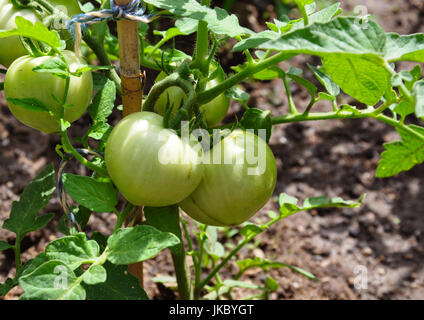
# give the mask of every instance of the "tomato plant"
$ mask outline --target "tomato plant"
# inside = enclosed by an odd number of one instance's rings
[[[237,17],[217,7],[212,8],[210,0],[145,0],[149,13],[139,0],[114,2],[109,0],[84,2],[84,14],[80,14],[79,1],[14,0],[15,6],[9,1],[0,0],[0,63],[9,68],[0,89],[4,89],[10,111],[24,124],[47,133],[61,133],[55,150],[60,160],[58,167],[47,165],[24,190],[2,227],[16,235],[14,244],[0,240],[0,250],[14,250],[16,275],[0,285],[0,296],[5,296],[14,286],[21,285],[24,299],[149,299],[142,285],[142,263],[169,247],[175,271],[175,278],[155,281],[176,284],[180,299],[231,299],[234,287],[248,288],[259,292],[250,298],[266,299],[279,285],[268,273],[261,285],[243,282],[241,276],[251,268],[289,268],[310,279],[316,280],[314,275],[297,267],[263,258],[237,260],[237,254],[259,235],[283,219],[299,212],[324,208],[357,208],[365,201],[363,196],[355,200],[318,196],[305,199],[301,204],[296,197],[282,192],[276,198],[277,165],[269,144],[273,127],[307,121],[358,119],[370,118],[393,127],[399,134],[399,140],[385,144],[375,176],[382,178],[394,176],[424,162],[424,81],[420,63],[424,63],[424,39],[422,34],[402,35],[385,32],[375,21],[343,16],[339,2],[319,9],[314,0],[295,0],[299,15],[295,19],[285,16],[267,22],[268,30],[257,33],[240,25]],[[21,243],[28,233],[41,229],[54,218],[54,213],[38,214],[49,203],[56,189],[63,212],[57,226],[64,236],[50,242],[42,253],[24,264],[21,260]],[[250,82],[277,80],[284,86],[288,110],[262,110],[249,95]],[[107,235],[96,231],[87,237],[86,228],[93,213],[113,215],[114,228]],[[218,53],[228,49],[244,58],[241,63],[222,69]],[[88,106],[86,132],[70,138],[72,122],[83,115]],[[305,108],[300,107],[293,96],[293,83],[305,88],[310,100]],[[294,59],[299,55],[314,56],[315,65],[306,65],[314,79],[307,77]],[[88,175],[67,173],[69,161],[76,161],[87,169]],[[231,261],[239,268],[233,279],[223,279],[222,269]],[[194,49],[179,46],[175,38],[195,35]],[[54,19],[65,19],[70,33],[54,31]],[[56,287],[58,267],[66,271],[66,286]],[[267,202],[278,210],[252,218]],[[74,52],[64,50],[67,35],[75,37]],[[229,114],[224,124],[218,125],[228,113],[230,102],[239,106],[237,114]],[[163,70],[150,89],[145,79]],[[400,61],[416,62],[416,67],[406,69]],[[65,4],[68,12],[57,12],[54,5]],[[219,233],[226,235],[231,243],[221,244]],[[318,102],[329,110],[316,111]],[[123,110],[123,120],[115,120]]]
[[[163,128],[163,118],[157,114],[149,112],[142,112],[132,114],[121,121],[113,130],[108,139],[105,154],[106,167],[110,176],[120,191],[132,204],[139,205],[161,207],[178,203],[191,194],[200,182],[203,168],[200,164],[200,157],[189,144],[183,141],[171,130]]]
[[[68,84],[66,79],[59,78],[53,74],[44,72],[37,72],[33,69],[56,58],[49,56],[38,57],[24,56],[13,62],[6,75],[5,82],[5,94],[8,101],[9,108],[13,114],[18,120],[27,125],[38,130],[48,133],[60,132],[60,122],[62,102],[67,105],[64,111],[64,120],[72,122],[80,118],[87,108],[92,98],[93,84],[92,76],[90,72],[85,72],[80,76],[71,76]],[[71,51],[62,51],[71,71],[75,71],[84,65],[84,62],[80,59]],[[42,112],[28,107],[23,100],[34,98],[48,109],[48,112]],[[60,101],[63,97],[67,85],[68,87],[66,98],[63,102]]]
[[[205,165],[202,182],[191,195],[180,204],[182,210],[196,220],[207,225],[224,226],[236,226],[246,221],[258,211],[272,196],[276,182],[277,171],[274,157],[271,149],[267,146],[265,141],[250,132],[235,130],[216,145],[205,156],[210,164]],[[265,157],[256,163],[249,163],[253,157],[249,157],[248,152]]]

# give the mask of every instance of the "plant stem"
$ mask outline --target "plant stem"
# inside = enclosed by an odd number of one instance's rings
[[[208,29],[207,22],[203,21],[199,21],[198,24],[196,47],[195,58],[193,62],[193,67],[200,69],[202,73],[206,76],[208,72],[208,68],[207,59],[209,47],[209,33]],[[201,4],[205,6],[210,6],[210,0],[201,0]]]
[[[108,66],[112,65],[112,64],[104,47],[102,43],[92,37],[88,34],[84,34],[83,39],[90,48],[98,58],[100,63],[105,66]],[[106,74],[110,80],[111,80],[115,83],[117,90],[120,95],[122,95],[121,79],[115,69],[111,69],[106,72]]]
[[[172,252],[171,256],[173,261],[178,287],[179,299],[184,300],[191,300],[193,297],[191,285],[190,272],[186,259],[186,255],[185,253],[184,246],[181,244],[179,247],[178,254]]]
[[[21,238],[17,236],[14,247],[15,260],[16,272],[16,277],[20,271],[21,267],[21,258],[20,254],[21,244]]]
[[[282,61],[287,60],[295,55],[291,53],[281,52],[257,63],[248,65],[245,69],[234,75],[213,88],[198,94],[197,101],[200,106],[207,103],[214,99],[217,96],[251,76],[273,65],[277,64]]]
[[[86,167],[102,176],[103,176],[107,177],[108,175],[107,171],[101,167],[98,166],[89,161],[82,156],[78,152],[73,146],[70,141],[66,130],[63,130],[61,133],[63,146],[66,152],[71,153],[73,157]]]

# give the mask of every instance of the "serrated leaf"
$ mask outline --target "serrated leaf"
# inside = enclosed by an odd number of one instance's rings
[[[67,265],[72,270],[74,270],[84,263],[92,263],[99,255],[99,246],[96,241],[92,240],[87,241],[85,233],[79,233],[77,234],[57,239],[51,242],[46,248],[46,258],[49,260],[55,260],[60,261]]]
[[[19,283],[25,293],[21,297],[21,299],[28,300],[84,300],[86,296],[84,288],[79,284],[73,271],[60,261],[48,261],[43,264],[30,273],[20,278]]]
[[[89,209],[96,212],[112,212],[118,203],[118,198],[117,191],[111,182],[98,181],[91,177],[81,176],[70,174],[63,174],[63,181],[66,192],[76,201],[80,204]]]
[[[225,10],[218,7],[213,9],[201,5],[195,0],[175,0],[171,1],[167,0],[145,0],[144,2],[159,8],[168,10],[177,16],[186,17],[200,21],[204,21],[208,23],[208,28],[213,32],[220,35],[228,35],[226,36],[234,37],[246,34],[250,34],[253,32],[246,28],[240,26],[238,19],[235,15],[229,15]]]
[[[123,265],[114,265],[108,262],[107,262],[102,266],[106,269],[107,275],[106,282],[95,285],[84,285],[87,293],[87,300],[147,300],[149,299],[145,291],[139,286],[139,280],[128,272],[128,267]]]
[[[105,282],[107,278],[107,275],[106,270],[103,266],[99,265],[92,265],[83,275],[83,280],[86,284],[93,285],[94,285]]]
[[[403,129],[397,127],[397,131],[403,140],[387,143],[383,146],[387,149],[383,153],[377,169],[376,176],[380,178],[391,177],[403,171],[408,171],[416,165],[424,162],[424,141],[418,137]],[[408,127],[424,136],[424,128],[412,125]]]
[[[144,207],[144,214],[146,218],[147,223],[162,232],[172,233],[174,235],[179,239],[179,243],[176,245],[170,248],[171,252],[177,255],[181,255],[185,254],[184,249],[182,245],[182,236],[180,226],[180,217],[179,210],[178,206],[174,206],[162,207]]]
[[[424,34],[401,35],[394,33],[388,33],[386,37],[385,57],[389,62],[402,61],[407,61],[424,62]]]
[[[174,246],[180,243],[180,241],[174,234],[162,232],[151,226],[143,225],[138,225],[131,228],[120,229],[116,233],[109,237],[108,241],[109,253],[108,260],[113,263],[118,265],[135,263],[152,258],[166,248]]]
[[[25,234],[43,227],[52,219],[53,214],[37,217],[38,213],[48,204],[55,189],[54,170],[52,163],[42,170],[28,186],[24,190],[19,201],[13,201],[12,208],[9,219],[4,222],[3,228],[16,233],[17,238],[21,239]]]
[[[229,98],[239,102],[247,102],[250,98],[250,94],[247,93],[237,86],[234,86],[225,92],[225,95]]]
[[[40,41],[46,44],[55,49],[61,48],[61,43],[59,38],[57,32],[51,31],[41,22],[35,22],[35,24],[21,16],[17,16],[15,20],[17,28],[5,31],[0,31],[0,38],[3,38],[13,36],[21,36],[32,39]]]

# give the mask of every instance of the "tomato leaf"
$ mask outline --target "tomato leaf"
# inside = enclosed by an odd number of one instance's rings
[[[65,79],[69,77],[69,73],[67,64],[62,60],[56,57],[52,57],[52,58],[44,62],[37,66],[32,69],[34,72],[45,73],[49,73],[61,78]]]
[[[46,248],[46,258],[49,260],[55,260],[60,261],[67,265],[71,270],[74,270],[80,266],[81,264],[88,263],[96,259],[99,255],[99,245],[93,240],[87,241],[85,233],[79,233],[77,234],[57,239],[51,242]]]
[[[19,280],[20,285],[24,291],[24,293],[20,299],[27,300],[84,300],[86,296],[84,288],[77,282],[77,278],[72,270],[60,261],[53,261],[55,260],[46,262],[27,275],[22,276]]]
[[[42,102],[39,100],[35,98],[25,98],[21,99],[17,98],[7,98],[8,102],[25,109],[38,112],[50,112],[49,108]]]
[[[324,86],[327,91],[331,96],[336,97],[340,94],[340,87],[332,80],[330,76],[325,73],[321,70],[316,67],[311,65],[308,62],[308,66],[322,85]]]
[[[387,143],[383,146],[387,149],[383,153],[377,169],[376,176],[380,178],[391,177],[403,171],[408,171],[416,165],[424,162],[424,141],[407,131],[401,128],[397,128],[397,131],[403,140]],[[408,127],[424,136],[424,128],[412,125]]]
[[[152,258],[166,248],[174,246],[180,243],[178,237],[173,234],[166,232],[162,232],[151,226],[143,225],[137,225],[136,227],[121,229],[108,238],[108,244],[109,250],[108,260],[114,264],[123,265],[135,263]]]
[[[83,280],[86,284],[93,285],[105,282],[107,278],[107,274],[105,269],[103,266],[99,265],[92,265],[83,275]]]
[[[15,279],[7,278],[5,282],[6,283],[0,284],[0,297],[4,297],[11,289],[17,285],[16,281],[14,280]]]
[[[105,269],[107,274],[107,278],[105,282],[95,285],[88,285],[84,284],[87,294],[87,300],[147,300],[149,299],[145,291],[140,287],[139,280],[128,272],[128,267],[125,265],[116,265],[106,262],[103,266]]]
[[[413,92],[415,100],[415,115],[419,118],[424,118],[424,80],[420,80],[422,81],[419,81],[414,85]]]
[[[177,16],[186,17],[197,20],[208,22],[208,28],[213,32],[217,34],[230,36],[231,37],[235,37],[241,35],[254,33],[250,30],[240,26],[238,19],[235,15],[229,15],[225,10],[218,7],[212,9],[201,5],[195,0],[175,0],[171,1],[167,0],[145,0],[144,2],[159,8],[168,10]]]
[[[19,201],[13,201],[12,208],[9,219],[4,222],[3,228],[16,233],[17,239],[22,239],[25,234],[39,229],[43,227],[53,218],[54,214],[50,213],[37,217],[38,213],[48,204],[55,189],[54,172],[53,164],[50,164],[42,170],[28,186],[24,190]]]
[[[59,38],[58,34],[54,31],[50,31],[42,22],[37,22],[34,24],[30,21],[18,15],[15,20],[17,28],[9,30],[4,31],[0,31],[0,38],[3,38],[13,36],[21,36],[33,39],[42,42],[55,49],[59,49],[62,45]]]
[[[182,245],[182,236],[180,226],[180,215],[178,206],[174,206],[164,207],[144,207],[144,213],[146,218],[147,224],[152,226],[162,232],[172,233],[174,235],[179,239],[179,243],[176,245],[170,248],[171,252],[177,255],[185,255],[184,249]]]
[[[118,203],[118,196],[117,191],[111,182],[106,182],[98,181],[91,177],[81,176],[70,174],[63,174],[63,181],[66,192],[76,201],[80,204],[89,209],[96,212],[112,212]]]

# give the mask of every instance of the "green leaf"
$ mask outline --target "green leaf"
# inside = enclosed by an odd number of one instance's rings
[[[107,277],[106,269],[103,266],[99,265],[92,265],[83,275],[83,281],[87,284],[91,285],[95,285],[100,283],[104,283],[106,281]]]
[[[415,100],[415,114],[417,118],[424,118],[424,80],[423,80],[416,82],[413,89],[413,93]]]
[[[242,288],[251,289],[261,289],[261,287],[253,283],[246,282],[242,281],[232,280],[226,280],[222,283],[226,286],[230,288],[238,287]]]
[[[69,73],[67,64],[62,60],[56,57],[53,57],[44,62],[37,66],[32,69],[34,72],[43,73],[49,73],[59,77],[65,79],[69,77]]]
[[[118,198],[117,191],[111,182],[106,182],[98,181],[91,177],[81,176],[70,174],[63,174],[63,181],[66,192],[76,201],[80,204],[93,211],[102,213],[103,212],[112,212],[118,203]]]
[[[97,285],[84,285],[87,293],[87,300],[147,300],[149,299],[145,291],[139,286],[139,280],[128,272],[128,267],[124,265],[114,265],[108,262],[106,262],[103,266],[106,270],[107,274],[107,278],[105,282]]]
[[[61,43],[59,38],[57,32],[53,31],[49,31],[47,27],[41,22],[37,22],[33,25],[31,21],[27,20],[20,16],[17,16],[15,20],[17,28],[9,30],[4,31],[0,31],[0,38],[3,38],[13,36],[21,36],[32,39],[40,41],[46,44],[55,49],[61,48]]]
[[[0,297],[4,297],[11,289],[17,285],[15,279],[7,278],[4,284],[0,284]]]
[[[265,287],[269,290],[273,292],[277,290],[279,286],[278,282],[273,278],[269,276],[267,276],[265,280]]]
[[[264,140],[268,143],[270,139],[272,132],[272,123],[270,113],[270,111],[265,111],[260,109],[254,108],[249,108],[244,114],[241,120],[241,124],[244,129],[253,129],[255,134],[262,138],[266,138]],[[265,136],[261,135],[261,131],[265,130]]]
[[[25,234],[39,229],[43,227],[53,218],[53,214],[48,214],[43,216],[37,217],[39,211],[48,204],[55,189],[54,172],[53,164],[50,164],[42,170],[28,186],[24,190],[19,201],[13,201],[12,208],[9,219],[4,222],[3,228],[16,233],[17,239],[22,239]]]
[[[356,55],[347,55],[329,55],[323,59],[323,64],[325,72],[348,94],[363,103],[369,105],[373,105],[377,104],[385,93],[387,87],[390,82],[390,75],[384,66],[385,62],[381,57],[363,54],[360,58]]]
[[[151,226],[143,225],[138,225],[131,228],[120,229],[116,233],[109,237],[108,241],[109,253],[108,260],[114,264],[132,264],[152,258],[166,248],[174,246],[180,243],[180,241],[174,234],[162,232]]]
[[[54,240],[46,248],[46,256],[48,260],[55,260],[60,261],[67,265],[72,270],[74,270],[84,263],[92,263],[99,255],[99,246],[96,241],[92,240],[87,241],[85,233],[79,233],[74,235],[68,236]]]
[[[317,78],[322,85],[324,86],[327,91],[331,96],[336,97],[340,94],[340,87],[332,80],[330,76],[329,76],[321,70],[313,66],[308,63],[308,66]]]
[[[49,108],[42,102],[39,100],[35,98],[22,98],[24,99],[16,98],[7,98],[8,102],[25,109],[38,112],[50,112]]]
[[[19,283],[25,293],[21,297],[21,299],[28,300],[84,300],[86,296],[84,288],[79,284],[73,271],[60,261],[48,261],[40,266],[32,272],[20,278]]]
[[[144,214],[146,218],[147,224],[150,225],[160,231],[170,233],[176,236],[179,240],[178,244],[169,248],[173,253],[177,255],[185,255],[184,249],[182,243],[182,235],[180,227],[180,215],[178,206],[174,205],[175,206],[163,207],[144,207]]]
[[[414,113],[415,109],[415,105],[410,102],[406,100],[404,100],[395,106],[394,111],[398,114],[403,118],[409,115]]]
[[[250,94],[249,94],[241,89],[241,88],[237,86],[233,86],[232,88],[228,89],[225,93],[225,95],[229,98],[239,102],[243,103],[247,102],[250,98]]]
[[[208,28],[213,32],[220,35],[226,35],[232,37],[253,33],[252,31],[246,28],[240,26],[238,19],[235,15],[229,15],[225,10],[218,7],[212,9],[201,5],[195,0],[175,0],[171,1],[167,0],[145,0],[144,2],[159,8],[168,10],[177,16],[186,17],[200,21],[204,21],[208,23]]]
[[[424,62],[424,34],[401,35],[393,33],[388,33],[386,37],[385,58],[390,62],[403,61],[407,61]]]
[[[246,223],[246,225],[242,227],[241,231],[240,229],[240,234],[244,236],[246,238],[250,237],[254,236],[253,237],[262,232],[263,230],[260,226],[252,223]]]
[[[11,245],[5,241],[2,241],[1,239],[0,244],[0,251],[7,250],[13,248],[15,247],[12,245]]]
[[[187,18],[183,18],[175,21],[175,27],[177,27],[183,34],[188,35],[193,33],[197,31],[198,25],[198,20]]]
[[[98,140],[102,140],[106,141],[109,135],[113,128],[107,123],[108,116],[109,117],[113,110],[116,97],[116,87],[113,81],[107,80],[103,86],[100,90],[95,96],[91,105],[88,110],[91,117],[93,121],[89,131],[88,131],[87,135],[92,138]]]
[[[380,178],[391,177],[403,171],[408,171],[416,165],[424,162],[424,141],[406,130],[397,127],[397,131],[403,140],[384,144],[386,151],[382,152],[382,156],[377,169],[376,176]],[[408,127],[424,136],[424,128],[412,125]]]

